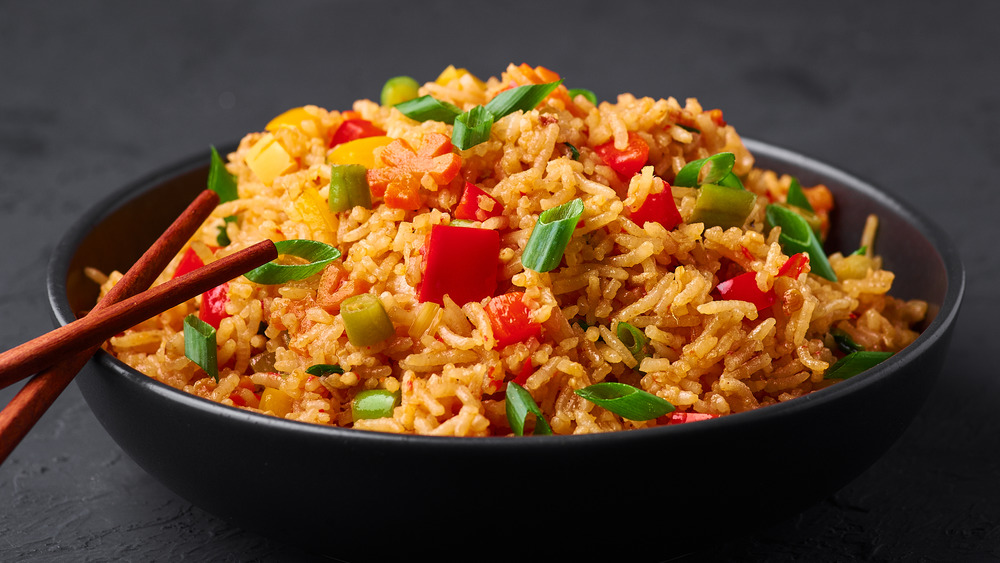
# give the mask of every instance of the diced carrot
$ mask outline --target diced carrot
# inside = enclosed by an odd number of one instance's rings
[[[453,152],[450,138],[437,132],[425,135],[419,148],[415,150],[405,140],[397,139],[385,147],[376,158],[375,167],[368,171],[367,177],[374,196],[383,197],[387,206],[401,209],[414,210],[420,206],[419,191],[423,177],[428,176],[438,185],[446,185],[459,175],[462,163],[461,157]]]

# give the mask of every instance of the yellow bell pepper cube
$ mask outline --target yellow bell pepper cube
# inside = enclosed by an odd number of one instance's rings
[[[283,417],[292,410],[293,398],[285,392],[279,389],[271,388],[266,388],[262,393],[259,408],[262,411],[270,411],[276,416]]]
[[[364,166],[369,169],[374,168],[374,153],[377,148],[385,146],[391,143],[393,139],[386,136],[372,136],[358,139],[346,142],[338,145],[328,152],[327,157],[327,161],[331,164],[343,165],[346,164],[359,164]]]
[[[467,75],[471,77],[478,86],[485,87],[485,84],[477,77],[464,68],[457,68],[450,64],[438,77],[435,81],[435,83],[442,86],[446,86],[453,81],[460,79]]]
[[[301,129],[301,123],[306,120],[314,120],[315,116],[310,113],[303,107],[297,107],[288,110],[275,117],[266,125],[265,129],[270,132],[276,131],[282,127],[293,127]]]
[[[314,231],[322,231],[320,230],[334,231],[333,219],[330,213],[327,202],[323,199],[316,188],[310,186],[306,186],[299,197],[295,200],[294,205],[296,209],[302,217],[304,222]]]
[[[275,178],[294,168],[296,164],[294,160],[272,134],[267,133],[253,145],[245,158],[245,161],[253,173],[265,184],[271,184]]]

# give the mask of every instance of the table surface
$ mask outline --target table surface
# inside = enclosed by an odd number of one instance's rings
[[[793,149],[846,169],[904,199],[950,233],[969,274],[966,300],[943,371],[929,401],[900,440],[862,476],[818,505],[753,536],[728,538],[684,560],[976,560],[1000,556],[1000,389],[989,351],[996,347],[986,321],[998,311],[995,286],[1000,270],[991,241],[999,236],[1000,189],[1000,78],[996,29],[1000,3],[894,4],[851,1],[805,11],[790,3],[512,2],[496,5],[442,1],[394,5],[384,2],[69,2],[57,4],[0,0],[0,240],[4,240],[0,287],[0,347],[10,348],[52,328],[43,284],[47,260],[58,240],[83,211],[121,185],[167,164],[258,129],[281,110],[308,103],[342,109],[358,97],[376,98],[384,78],[404,73],[428,81],[450,63],[484,75],[498,75],[508,62],[541,64],[559,71],[571,85],[591,87],[604,100],[624,91],[657,97],[698,97],[706,106],[723,108],[728,121],[743,135]],[[311,559],[310,555],[232,526],[177,497],[134,464],[105,433],[72,385],[0,468],[0,561]],[[3,405],[17,390],[0,390]]]

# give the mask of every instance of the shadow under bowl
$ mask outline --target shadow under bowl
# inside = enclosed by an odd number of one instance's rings
[[[698,423],[600,435],[461,439],[375,433],[305,424],[242,411],[189,395],[146,377],[101,351],[76,379],[90,407],[111,436],[139,465],[189,502],[244,527],[311,550],[347,559],[385,559],[439,550],[446,558],[470,550],[468,559],[502,559],[513,555],[594,558],[662,558],[690,550],[719,533],[750,532],[792,515],[830,495],[864,471],[900,436],[924,401],[941,367],[964,289],[964,271],[954,248],[939,229],[897,200],[850,174],[790,151],[746,139],[759,166],[798,176],[803,185],[826,183],[838,201],[827,249],[854,249],[868,213],[880,216],[878,252],[896,276],[893,296],[929,301],[934,316],[916,342],[865,374],[789,402]],[[49,264],[48,293],[55,320],[63,325],[94,304],[98,288],[83,275],[83,267],[125,271],[206,185],[207,158],[199,155],[122,188],[88,212],[63,238]]]

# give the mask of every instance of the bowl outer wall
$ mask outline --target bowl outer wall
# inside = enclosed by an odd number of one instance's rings
[[[341,556],[361,556],[372,542],[386,550],[384,519],[395,518],[392,544],[399,548],[436,530],[451,532],[453,543],[490,541],[509,522],[545,531],[543,546],[565,548],[564,540],[596,525],[607,534],[628,534],[633,552],[659,556],[686,549],[728,525],[748,531],[788,516],[824,498],[861,473],[898,438],[924,400],[941,365],[964,288],[964,274],[956,251],[936,227],[892,198],[851,175],[795,153],[745,139],[760,165],[799,176],[804,186],[824,181],[841,202],[835,223],[853,225],[845,237],[859,237],[864,215],[877,212],[882,222],[878,251],[897,274],[899,295],[931,300],[941,311],[916,343],[864,375],[787,403],[695,424],[591,436],[459,439],[369,433],[286,421],[229,408],[181,392],[135,372],[101,351],[76,380],[93,411],[112,437],[140,466],[187,500],[242,526],[286,538],[300,538]],[[67,233],[50,262],[48,287],[56,321],[64,324],[96,297],[96,289],[81,276],[84,264],[107,271],[124,266],[112,260],[134,260],[204,186],[207,159],[200,155],[123,188],[98,205]],[[829,248],[850,248],[857,241],[831,239]],[[859,210],[849,208],[854,199],[867,200]]]

